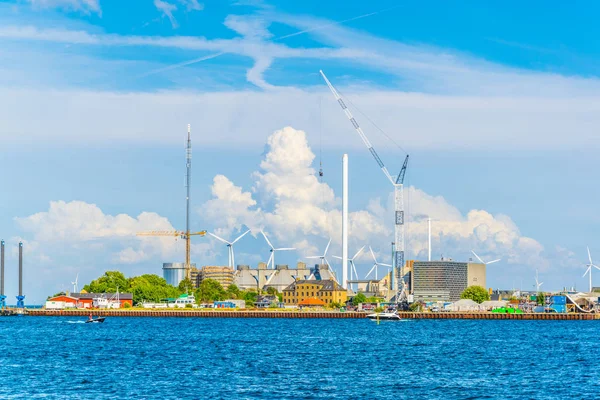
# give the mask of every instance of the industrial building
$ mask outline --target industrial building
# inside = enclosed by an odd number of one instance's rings
[[[266,263],[261,262],[256,269],[252,269],[247,265],[238,265],[234,278],[234,283],[242,290],[254,289],[259,290],[266,290],[269,288],[273,288],[281,292],[297,280],[336,280],[335,276],[330,269],[328,265],[316,265],[312,268],[307,267],[306,263],[298,262],[296,268],[291,268],[287,265],[276,265],[275,269],[269,269]]]
[[[167,282],[170,285],[177,287],[182,280],[186,277],[186,263],[163,263],[163,277]],[[191,264],[191,269],[196,271],[196,264]]]
[[[304,303],[309,299],[316,299],[320,300],[326,304],[338,303],[343,305],[348,299],[348,291],[331,278],[326,280],[297,280],[283,290],[283,304],[288,305]]]
[[[486,287],[486,265],[481,263],[463,262],[441,260],[437,261],[415,261],[409,264],[412,270],[410,290],[414,297],[414,301],[422,301],[426,302],[435,301],[448,301],[453,302],[459,300],[462,292],[469,286],[476,286]]]

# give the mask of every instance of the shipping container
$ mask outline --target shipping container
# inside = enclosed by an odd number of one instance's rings
[[[566,296],[552,296],[552,303],[558,305],[566,305]]]

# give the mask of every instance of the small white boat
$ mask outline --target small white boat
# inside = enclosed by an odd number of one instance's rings
[[[382,313],[375,313],[367,315],[367,319],[368,318],[372,320],[378,320],[376,319],[383,320],[401,320],[401,319],[396,313],[384,312]]]

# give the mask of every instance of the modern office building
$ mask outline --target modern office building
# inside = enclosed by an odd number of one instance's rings
[[[411,290],[415,301],[444,301],[453,302],[459,300],[461,294],[467,287],[476,285],[486,288],[486,265],[479,263],[447,261],[441,260],[439,261],[415,261],[412,263]]]

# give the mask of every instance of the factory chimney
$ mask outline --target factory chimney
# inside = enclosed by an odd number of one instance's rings
[[[4,278],[5,256],[5,241],[3,240],[1,241],[0,242],[0,309],[3,309],[5,306],[5,300],[6,296],[4,294],[4,288],[5,282]]]
[[[16,296],[17,300],[17,308],[24,308],[24,301],[25,295],[24,297],[22,288],[23,276],[23,243],[19,241],[19,287],[18,296]]]
[[[342,203],[343,201],[342,210],[342,285],[344,288],[348,288],[348,155],[344,153],[343,158],[343,196]]]

